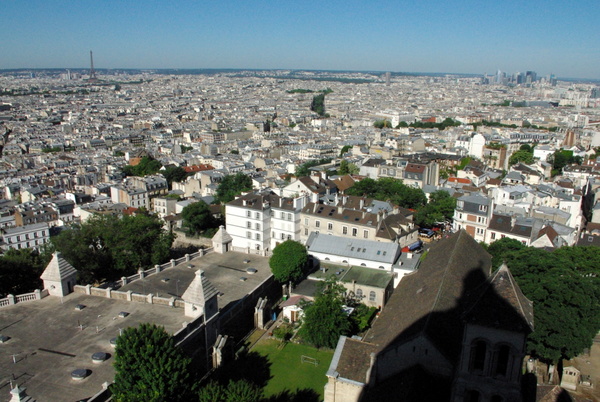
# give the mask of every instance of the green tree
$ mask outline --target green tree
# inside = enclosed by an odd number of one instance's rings
[[[109,249],[112,255],[114,263],[113,269],[120,272],[125,272],[133,268],[136,270],[141,268],[145,268],[162,263],[168,259],[174,236],[163,229],[163,223],[161,219],[155,215],[145,214],[135,214],[137,215],[124,216],[113,221],[114,232],[110,236],[106,238],[106,245]]]
[[[322,94],[316,95],[314,96],[311,103],[310,110],[315,112],[316,113],[320,116],[325,117],[325,93],[320,93]]]
[[[558,150],[548,159],[553,165],[552,176],[557,175],[562,173],[562,169],[566,166],[573,163],[578,164],[582,164],[582,157],[574,156],[573,151],[567,150]]]
[[[194,234],[199,234],[205,232],[207,229],[214,228],[217,223],[212,214],[208,205],[203,201],[199,201],[188,205],[183,209],[181,214],[183,221],[183,225],[188,228],[189,231]]]
[[[108,231],[110,225],[107,221],[111,218],[104,216],[95,216],[80,225],[74,225],[70,228],[62,231],[59,235],[51,238],[51,242],[54,248],[62,253],[63,257],[77,269],[78,273],[78,282],[81,284],[92,284],[96,282],[101,282],[110,277],[116,279],[120,276],[113,272],[113,259],[109,249],[105,246],[105,235],[110,235]]]
[[[352,146],[350,145],[344,145],[341,150],[339,156],[340,157],[341,157],[350,150],[352,149]]]
[[[162,166],[160,162],[156,160],[151,157],[143,157],[138,164],[134,166],[130,165],[127,165],[122,168],[122,172],[127,176],[137,176],[141,177],[158,173]]]
[[[296,282],[302,277],[308,261],[308,254],[305,246],[298,242],[291,240],[287,240],[279,244],[273,249],[273,253],[269,261],[269,264],[275,279],[281,283],[285,283],[289,281]]]
[[[421,189],[404,185],[401,180],[383,177],[376,180],[366,178],[356,183],[350,188],[346,190],[346,194],[357,196],[367,196],[382,201],[388,201],[405,208],[418,208],[426,204],[426,197]]]
[[[162,171],[162,175],[164,176],[167,181],[170,190],[172,187],[172,182],[180,182],[184,180],[188,175],[188,173],[182,167],[178,166],[169,166]]]
[[[209,382],[206,386],[202,387],[198,393],[198,398],[199,402],[257,402],[262,400],[263,394],[262,389],[256,385],[248,381],[242,379],[237,381],[230,380],[226,387],[214,381]]]
[[[392,128],[392,124],[389,120],[385,119],[381,119],[383,120],[376,120],[373,125],[374,127],[379,129],[386,128]]]
[[[297,177],[302,177],[310,175],[310,168],[312,167],[330,163],[332,159],[330,158],[322,158],[324,159],[314,160],[308,161],[301,165],[300,165],[296,168],[295,175]]]
[[[526,164],[530,164],[534,161],[533,157],[533,153],[525,150],[519,150],[512,154],[509,159],[509,165],[513,165],[519,162],[522,162]]]
[[[304,306],[304,315],[302,321],[302,326],[299,332],[301,338],[318,348],[322,347],[335,348],[340,336],[349,334],[351,324],[347,315],[343,310],[345,288],[336,282],[335,278],[329,278],[328,280],[321,282],[314,301]]]
[[[132,327],[125,329],[117,339],[114,364],[115,370],[114,384],[110,388],[116,401],[189,401],[191,396],[190,360],[177,348],[172,337],[161,327],[151,324],[142,323],[139,327]]]
[[[415,223],[420,226],[432,227],[437,222],[442,222],[453,217],[456,204],[456,199],[450,195],[447,191],[439,190],[432,193],[430,196],[429,202],[423,207],[419,209],[415,216]]]
[[[522,144],[519,149],[523,151],[525,151],[533,154],[534,150],[533,147],[528,144]]]
[[[342,160],[340,163],[340,167],[338,170],[338,174],[341,175],[353,174],[357,174],[359,170],[357,166],[355,164],[347,162],[346,160]]]
[[[155,215],[145,214],[119,217],[111,215],[94,216],[87,221],[62,232],[57,236],[50,238],[54,248],[62,253],[64,258],[72,264],[78,271],[78,282],[85,284],[117,279],[124,275],[130,275],[134,273],[140,268],[146,268],[155,264],[163,263],[168,259],[174,236],[164,230],[162,220]]]
[[[600,304],[600,249],[596,247],[564,247],[552,252],[534,248],[519,246],[515,243],[502,239],[500,244],[492,243],[488,249],[497,264],[500,258],[505,261],[523,292],[534,304],[535,330],[529,335],[527,346],[529,353],[550,362],[572,358],[591,346],[593,339],[600,329],[600,312],[598,308]]]
[[[506,237],[505,237],[491,243],[490,245],[486,247],[487,251],[492,255],[492,263],[494,268],[498,268],[505,260],[507,255],[515,251],[523,250],[526,247],[520,241]]]
[[[29,248],[16,250],[12,249],[7,250],[4,255],[0,257],[0,298],[4,297],[8,294],[16,295],[31,292],[42,287],[41,275],[52,257],[50,253],[41,253]]]
[[[243,192],[252,190],[252,179],[248,176],[240,172],[233,175],[225,176],[219,185],[216,191],[215,197],[218,202],[225,204],[235,199],[236,196]]]
[[[409,127],[408,123],[404,121],[400,121],[396,127],[397,129],[400,128],[405,128]]]

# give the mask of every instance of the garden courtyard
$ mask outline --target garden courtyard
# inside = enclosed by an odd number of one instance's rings
[[[279,340],[268,338],[260,338],[249,351],[266,358],[270,374],[263,389],[265,398],[278,400],[277,396],[292,395],[299,397],[303,395],[309,400],[313,399],[322,401],[324,397],[324,387],[327,381],[326,374],[333,356],[333,350],[319,349],[306,345],[302,345],[289,342],[283,343]]]

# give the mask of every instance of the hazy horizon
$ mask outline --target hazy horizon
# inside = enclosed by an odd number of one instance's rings
[[[523,2],[511,0],[486,4],[469,0],[415,2],[379,0],[368,4],[356,0],[323,2],[273,3],[262,0],[251,2],[233,0],[204,4],[193,1],[119,1],[87,2],[48,0],[34,0],[26,2],[4,2],[3,9],[5,34],[0,69],[89,68],[89,51],[93,50],[95,67],[110,69],[238,69],[263,70],[379,71],[419,73],[494,74],[498,69],[509,74],[531,70],[542,76],[550,74],[566,78],[600,79],[600,38],[594,28],[600,17],[600,8],[595,1],[579,0],[568,3],[556,0]]]

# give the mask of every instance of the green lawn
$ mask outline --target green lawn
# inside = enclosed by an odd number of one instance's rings
[[[308,346],[289,343],[281,350],[277,349],[281,342],[272,339],[268,339],[258,343],[252,350],[266,357],[271,365],[270,370],[271,378],[264,389],[264,393],[266,397],[275,395],[285,390],[292,391],[309,388],[313,390],[320,396],[321,401],[324,397],[324,386],[327,380],[325,375],[328,369],[333,356],[333,350],[321,350]],[[301,358],[302,355],[317,359],[320,363],[317,365],[306,363],[302,363]]]

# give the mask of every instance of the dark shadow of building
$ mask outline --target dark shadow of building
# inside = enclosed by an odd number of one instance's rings
[[[521,371],[527,335],[533,328],[533,305],[522,293],[506,265],[492,273],[491,257],[466,231],[462,231],[432,247],[418,271],[404,277],[371,329],[362,340],[341,337],[329,370],[325,394],[325,401],[377,400],[501,402],[522,400],[521,385]]]

